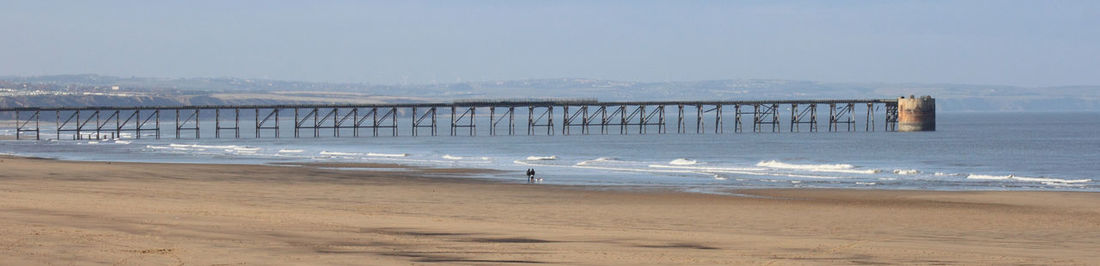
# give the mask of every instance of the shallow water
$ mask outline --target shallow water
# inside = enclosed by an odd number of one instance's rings
[[[950,190],[1045,190],[1100,191],[1100,163],[1100,113],[939,113],[938,131],[907,133],[889,132],[789,133],[784,125],[782,133],[733,133],[733,127],[728,121],[722,134],[677,134],[672,122],[667,134],[654,134],[656,127],[651,127],[648,134],[615,135],[575,135],[562,135],[546,136],[488,136],[486,127],[480,128],[479,136],[408,137],[408,132],[401,132],[399,137],[365,137],[373,132],[364,131],[361,138],[333,138],[331,130],[321,132],[329,137],[312,138],[312,131],[303,131],[303,138],[285,138],[294,134],[284,129],[281,139],[212,139],[212,132],[203,132],[204,139],[174,139],[167,134],[160,141],[149,137],[116,141],[0,141],[0,153],[77,160],[262,164],[274,162],[375,162],[447,167],[479,167],[514,171],[489,177],[515,182],[525,182],[524,169],[534,168],[547,184],[618,185],[672,187],[701,192],[720,191],[732,188],[780,188],[803,187]],[[517,133],[526,134],[525,125],[517,125]],[[439,133],[448,134],[448,127],[442,126]],[[694,122],[689,122],[689,131],[694,133]],[[253,132],[241,132],[241,136],[252,136]]]

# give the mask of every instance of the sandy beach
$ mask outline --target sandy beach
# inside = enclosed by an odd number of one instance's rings
[[[848,190],[746,190],[733,192],[755,196],[743,197],[653,190],[629,191],[543,185],[514,184],[455,178],[487,170],[406,168],[394,165],[356,165],[379,171],[341,171],[317,165],[271,166],[79,162],[2,157],[0,168],[0,265],[74,264],[149,265],[252,265],[319,264],[396,265],[419,264],[519,264],[624,265],[713,264],[753,265],[860,264],[1100,264],[1100,194],[1065,192],[955,192]],[[517,179],[523,179],[521,168],[516,170]]]

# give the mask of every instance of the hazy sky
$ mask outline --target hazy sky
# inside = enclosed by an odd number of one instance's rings
[[[938,82],[1035,86],[1100,84],[1100,1],[697,1],[433,1],[429,2],[293,1],[138,1],[4,1],[0,8],[0,75],[30,75],[90,73],[123,76],[186,77],[236,77],[318,81],[386,83],[573,77],[646,81],[763,78],[850,82]]]

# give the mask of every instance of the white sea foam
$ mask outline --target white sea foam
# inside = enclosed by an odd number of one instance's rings
[[[855,184],[860,185],[866,185],[870,186],[875,185],[877,184],[874,182],[855,182]]]
[[[738,171],[764,171],[764,168],[753,168],[731,167],[707,166],[676,165],[668,165],[652,164],[647,167],[656,168],[667,168],[688,169],[702,171],[715,172]]]
[[[618,159],[610,157],[598,157],[598,158],[591,160],[583,161],[576,163],[577,166],[581,166],[588,165],[594,163],[618,162]]]
[[[304,152],[304,150],[298,149],[281,149],[277,152],[280,153],[300,153]]]
[[[318,154],[322,155],[331,156],[359,156],[363,154],[359,153],[339,152],[322,151]]]
[[[762,161],[757,163],[756,166],[766,167],[773,168],[794,169],[815,170],[841,170],[852,169],[855,167],[850,164],[794,164],[786,163],[774,160],[768,161]]]
[[[698,174],[702,174],[711,175],[711,174],[688,170],[662,170],[638,168],[618,167],[594,166],[570,165],[566,165],[542,163],[536,163],[540,161],[548,161],[546,160],[516,160],[512,162],[518,165],[552,167],[569,167],[586,169],[607,170],[613,171],[634,172],[663,173],[675,173]]]
[[[668,164],[673,165],[694,165],[698,163],[697,161],[689,159],[682,158],[678,158],[668,162]]]
[[[550,156],[529,156],[525,159],[530,161],[543,160],[557,160],[558,158],[557,156],[554,155]]]
[[[1007,180],[1012,177],[1012,175],[1004,176],[999,176],[979,175],[971,174],[968,176],[966,176],[966,179],[972,179],[993,180]]]
[[[848,164],[796,164],[786,163],[774,160],[762,161],[757,163],[756,166],[780,169],[785,169],[800,170],[818,172],[852,173],[861,174],[873,174],[881,172],[881,170],[875,169],[855,169],[855,166]]]
[[[89,141],[85,144],[100,144],[100,142],[98,141]]]
[[[619,167],[603,166],[581,165],[576,164],[572,165],[564,165],[540,163],[535,163],[536,160],[516,160],[512,162],[518,165],[550,167],[566,167],[601,170],[629,172],[662,173],[695,174],[709,176],[713,178],[716,172],[760,176],[777,176],[793,178],[824,179],[842,179],[847,177],[811,175],[788,173],[780,173],[756,171],[712,170],[703,171],[689,167],[662,165],[649,165],[651,168]],[[787,182],[786,181],[773,180],[768,182]],[[725,168],[729,170],[735,168]],[[743,181],[746,179],[737,179]]]
[[[1055,183],[1071,184],[1082,183],[1086,183],[1091,181],[1091,179],[1060,179],[1056,178],[1036,177],[1030,177],[1012,176],[1012,180],[1022,181],[1027,182]]]
[[[914,175],[920,173],[920,171],[915,169],[896,169],[892,171],[894,174],[905,175]]]
[[[1087,185],[1083,184],[1069,183],[1048,182],[1047,182],[1042,182],[1042,184],[1050,186],[1069,187],[1084,187]]]
[[[130,141],[121,140],[117,140],[113,142],[116,144],[129,144],[132,142]]]
[[[461,160],[465,158],[463,157],[457,156],[453,156],[448,154],[442,156],[443,159],[454,160]]]
[[[181,149],[235,149],[240,148],[240,146],[232,145],[211,145],[189,144],[176,144],[172,143],[174,144],[169,144],[170,147]]]
[[[990,180],[1004,180],[1026,182],[1054,183],[1063,184],[1069,184],[1086,183],[1092,181],[1091,179],[1064,179],[1040,177],[1026,177],[1011,175],[998,176],[992,175],[987,175],[971,174],[967,176],[967,179]]]
[[[770,172],[762,168],[719,167],[715,166],[684,166],[668,165],[652,164],[647,166],[651,168],[674,169],[688,171],[696,173],[719,173],[736,174],[760,176],[779,176],[797,178],[826,179],[841,179],[847,177],[804,174],[792,173]]]
[[[406,153],[397,153],[393,154],[383,153],[367,153],[367,156],[376,157],[406,157],[409,155]]]
[[[942,172],[935,172],[934,175],[937,176],[948,176],[953,174],[950,174]]]

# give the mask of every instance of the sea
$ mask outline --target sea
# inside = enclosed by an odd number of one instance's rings
[[[231,138],[235,132],[223,129],[221,138],[214,138],[213,125],[203,124],[202,138],[194,139],[193,132],[184,132],[184,139],[176,139],[173,126],[164,124],[160,140],[148,131],[139,139],[125,133],[116,139],[73,140],[72,134],[58,136],[46,129],[43,141],[0,140],[0,153],[68,160],[175,163],[268,164],[331,162],[360,163],[394,163],[414,166],[500,169],[491,173],[444,178],[474,178],[526,184],[525,170],[533,168],[545,184],[576,185],[603,188],[663,188],[702,193],[716,193],[755,188],[830,188],[958,191],[1026,190],[1031,191],[1100,191],[1100,113],[946,113],[939,113],[936,132],[885,132],[880,120],[873,132],[866,132],[861,119],[852,132],[841,124],[838,132],[829,132],[826,121],[821,121],[816,132],[809,132],[808,125],[800,125],[799,132],[790,132],[789,124],[781,123],[781,131],[753,133],[750,119],[739,134],[727,115],[721,134],[715,134],[711,116],[704,118],[704,133],[697,135],[695,121],[685,122],[685,134],[677,134],[675,122],[668,122],[667,133],[659,134],[656,126],[651,126],[641,135],[637,126],[628,127],[624,136],[618,126],[609,127],[605,136],[596,125],[588,135],[582,135],[578,126],[565,136],[558,127],[548,136],[545,128],[536,128],[537,135],[528,135],[525,120],[515,126],[516,136],[507,135],[507,125],[497,125],[498,136],[489,136],[487,122],[481,121],[474,137],[466,127],[458,130],[459,136],[451,136],[445,119],[434,137],[425,128],[414,138],[406,127],[395,137],[385,128],[376,137],[371,129],[361,129],[359,138],[346,129],[336,138],[332,129],[322,129],[315,138],[312,130],[301,130],[301,138],[293,138],[292,121],[282,121],[284,128],[276,140],[269,131],[257,140],[248,121],[242,123],[241,139]],[[371,169],[348,167],[335,169],[362,173],[366,179]],[[3,128],[0,134],[15,134],[11,128]]]

